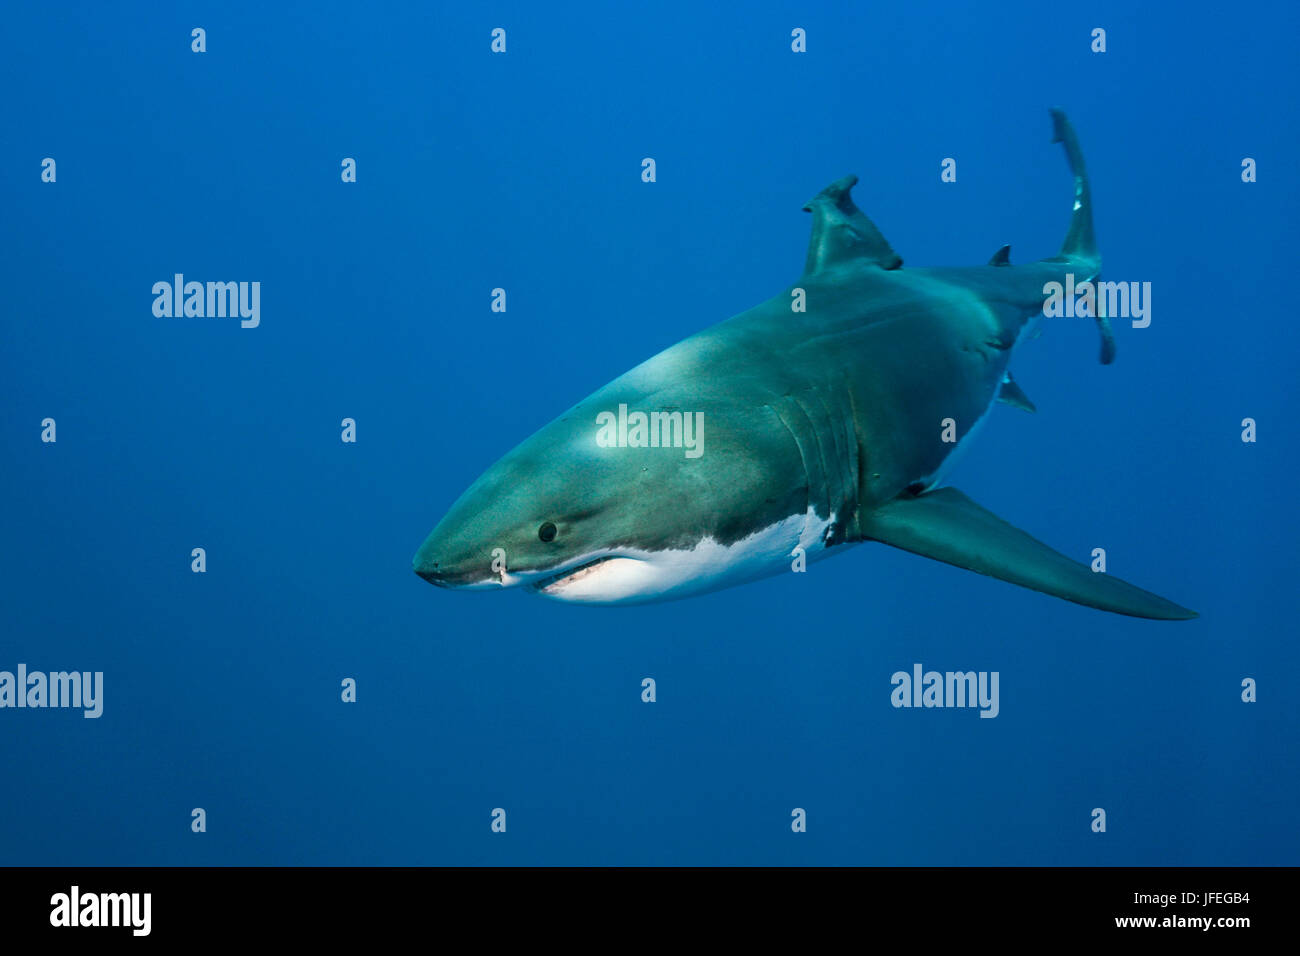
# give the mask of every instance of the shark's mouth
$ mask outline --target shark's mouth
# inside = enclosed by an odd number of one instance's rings
[[[618,555],[606,554],[597,557],[543,578],[536,582],[528,585],[529,589],[536,592],[548,594],[554,594],[563,588],[595,573],[597,568],[606,562],[617,559]]]

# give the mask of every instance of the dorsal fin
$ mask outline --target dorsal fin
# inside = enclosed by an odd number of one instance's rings
[[[1010,266],[1009,258],[1010,245],[1002,245],[989,260],[988,266]]]
[[[813,227],[805,267],[805,274],[812,274],[834,265],[857,259],[869,261],[887,270],[900,268],[902,261],[877,228],[853,203],[849,190],[858,182],[858,176],[850,175],[835,181],[802,208],[814,215]]]

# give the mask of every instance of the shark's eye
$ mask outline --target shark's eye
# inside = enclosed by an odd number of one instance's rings
[[[555,524],[548,521],[544,523],[539,527],[538,534],[539,539],[544,542],[550,542],[556,537],[558,529]]]

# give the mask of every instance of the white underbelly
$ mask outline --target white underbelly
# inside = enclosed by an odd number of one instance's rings
[[[825,549],[825,534],[836,518],[821,519],[810,508],[807,514],[794,514],[726,546],[706,537],[692,548],[651,551],[622,548],[614,555],[551,584],[537,592],[554,599],[588,604],[613,604],[668,600],[718,589],[792,569],[795,548],[803,548],[806,562],[817,559]]]

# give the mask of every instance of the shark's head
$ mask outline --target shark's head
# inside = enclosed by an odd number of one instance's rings
[[[620,405],[588,400],[517,446],[473,483],[434,528],[413,558],[414,572],[439,587],[463,589],[526,588],[551,598],[587,603],[619,603],[658,600],[717,587],[737,570],[735,545],[772,522],[751,527],[720,498],[718,474],[727,474],[721,498],[744,493],[745,470],[719,460],[728,456],[728,447],[707,444],[707,419],[679,412],[675,422],[691,421],[682,442],[664,447],[630,447],[619,439]],[[789,548],[784,538],[778,542],[759,541],[761,548],[784,560]],[[606,407],[616,419],[603,435],[597,417]],[[751,566],[756,555],[746,542],[745,563]],[[790,509],[799,511],[802,527],[802,501]]]
[[[648,586],[649,548],[673,536],[671,514],[647,528],[642,521],[646,513],[641,496],[655,487],[660,495],[685,461],[682,450],[600,447],[594,416],[575,413],[547,426],[502,458],[466,490],[428,536],[413,560],[415,572],[438,587],[470,589],[524,586],[548,596],[580,600],[629,597]]]

